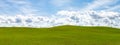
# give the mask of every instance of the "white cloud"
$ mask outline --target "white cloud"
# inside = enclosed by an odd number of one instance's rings
[[[107,26],[120,28],[120,20],[119,22],[120,18],[120,13],[116,12],[101,11],[96,11],[92,10],[84,11],[80,12],[82,11],[73,11],[63,10],[61,11],[60,11],[56,14],[51,17],[40,16],[30,15],[22,16],[24,15],[9,16],[0,16],[0,26],[2,26],[7,27],[5,26],[9,27],[14,26],[20,27],[18,26],[27,27],[49,27],[61,25],[72,25],[87,26]]]
[[[102,11],[98,14],[101,14],[98,16],[105,17],[110,17],[119,16],[119,13],[118,12],[106,11]]]
[[[36,13],[34,13],[38,11],[34,9],[30,3],[23,0],[8,0],[9,2],[14,3],[17,5],[21,4],[23,5],[18,8],[22,14],[13,16],[10,16],[0,15],[0,26],[3,27],[9,27],[13,26],[22,27],[49,27],[61,25],[72,25],[87,26],[105,26],[116,27],[120,28],[120,14],[119,12],[109,11],[110,10],[114,10],[118,8],[119,10],[120,6],[119,5],[112,8],[107,7],[110,9],[100,11],[96,11],[92,10],[100,7],[103,7],[109,5],[111,5],[109,4],[115,2],[118,0],[96,0],[88,5],[88,6],[85,7],[87,8],[83,8],[86,10],[78,11],[80,10],[75,11],[69,10],[64,10],[58,11],[55,15],[54,13],[51,17],[39,16],[35,16]],[[67,4],[71,3],[72,0],[51,0],[51,3],[56,6],[61,7]],[[3,6],[1,5],[0,5],[1,8]]]

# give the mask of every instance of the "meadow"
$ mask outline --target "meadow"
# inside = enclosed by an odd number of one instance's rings
[[[20,27],[0,27],[0,45],[120,45],[120,29],[107,27],[92,27],[76,26],[56,26],[58,27],[46,28],[36,28]]]

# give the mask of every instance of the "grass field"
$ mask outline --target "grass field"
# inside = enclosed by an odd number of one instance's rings
[[[120,45],[120,29],[111,28],[105,27],[89,27],[73,26],[57,26],[59,27],[47,28],[28,28],[22,27],[24,28],[20,27],[1,27],[0,30],[0,45]]]

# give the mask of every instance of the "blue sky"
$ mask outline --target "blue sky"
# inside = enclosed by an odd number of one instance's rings
[[[120,0],[0,0],[0,26],[26,26],[30,27],[28,26],[35,27],[46,27],[58,25],[72,25],[89,26],[103,26],[118,27],[120,28]]]
[[[41,15],[45,16],[43,15],[47,16],[45,15],[49,16],[54,14],[61,10],[97,10],[95,11],[103,10],[112,11],[116,11],[120,12],[119,8],[120,10],[120,2],[119,4],[120,0],[0,0],[0,15]]]

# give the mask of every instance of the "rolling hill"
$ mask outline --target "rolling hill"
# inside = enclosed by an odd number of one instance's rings
[[[56,26],[58,27],[46,28],[35,28],[19,27],[0,27],[0,45],[120,45],[120,29],[105,27],[91,27],[75,26]]]

